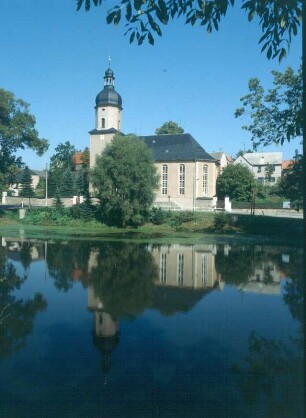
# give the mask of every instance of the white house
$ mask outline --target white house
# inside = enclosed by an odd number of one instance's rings
[[[247,166],[251,170],[258,182],[272,184],[276,182],[281,177],[282,171],[282,152],[257,152],[252,153],[246,153],[238,157],[234,162],[234,164],[242,164]],[[271,175],[270,182],[267,178],[267,169],[271,170]]]

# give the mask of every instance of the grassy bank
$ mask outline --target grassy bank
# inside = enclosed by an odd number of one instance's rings
[[[120,228],[108,226],[94,219],[73,218],[67,210],[60,213],[54,210],[40,208],[27,211],[26,217],[20,221],[18,217],[18,212],[2,212],[0,219],[0,234],[7,236],[20,236],[40,238],[59,238],[63,239],[74,238],[94,239],[98,238],[117,239],[157,240],[161,242],[170,242],[180,240],[186,242],[195,242],[203,239],[204,235],[208,236],[213,234],[216,239],[223,237],[247,240],[251,239],[267,241],[292,242],[298,245],[303,242],[303,219],[280,218],[244,215],[233,215],[226,213],[165,212],[155,211],[150,217],[150,222],[137,228]]]

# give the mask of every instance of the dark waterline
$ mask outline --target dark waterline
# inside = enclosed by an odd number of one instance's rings
[[[191,245],[166,245],[87,241],[45,241],[2,238],[0,253],[0,418],[43,417],[69,418],[174,417],[190,418],[255,417],[303,417],[303,313],[302,254],[300,249],[290,247],[224,244],[215,243],[212,236],[211,243]]]

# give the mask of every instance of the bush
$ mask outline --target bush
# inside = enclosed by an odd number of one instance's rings
[[[26,215],[22,222],[26,224],[43,225],[67,225],[71,219],[68,209],[63,208],[59,209],[50,207],[48,208],[36,208],[30,209],[26,211]]]
[[[155,225],[160,225],[166,223],[168,223],[167,222],[171,216],[171,213],[168,211],[164,211],[160,208],[155,208],[155,207],[150,210],[148,219],[150,223],[154,224]]]
[[[70,213],[73,219],[81,219],[90,221],[91,220],[95,219],[95,208],[92,204],[87,201],[84,202],[80,204],[76,205],[75,205],[70,208]]]
[[[214,223],[214,229],[219,231],[231,229],[233,222],[231,214],[224,212],[220,212],[215,214]]]

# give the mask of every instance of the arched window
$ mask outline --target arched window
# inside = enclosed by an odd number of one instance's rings
[[[102,118],[101,123],[101,127],[104,128],[105,128],[105,118]]]
[[[205,165],[203,167],[203,195],[206,196],[208,195],[208,167],[209,166]]]
[[[185,166],[184,164],[180,164],[179,167],[179,194],[181,195],[185,194]]]
[[[163,195],[167,195],[168,193],[168,167],[167,165],[163,165],[162,168],[162,193]]]

